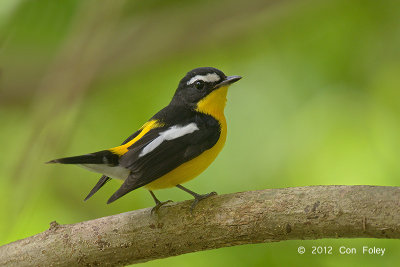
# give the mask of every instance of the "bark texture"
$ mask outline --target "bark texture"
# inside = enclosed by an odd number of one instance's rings
[[[244,244],[301,239],[342,238],[400,238],[400,187],[374,186],[314,186],[293,188],[275,189],[237,193],[211,197],[199,203],[192,215],[189,210],[191,201],[168,204],[160,209],[158,215],[151,215],[149,208],[96,219],[69,225],[60,225],[54,222],[47,231],[0,247],[0,266],[115,266],[143,262],[197,251]]]

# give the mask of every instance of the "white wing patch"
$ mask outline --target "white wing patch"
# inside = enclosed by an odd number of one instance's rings
[[[163,142],[167,140],[172,140],[194,132],[194,131],[199,130],[199,129],[196,124],[197,123],[191,123],[185,126],[176,126],[176,125],[171,127],[167,130],[158,134],[160,135],[143,148],[143,149],[139,155],[139,157],[141,157],[151,152],[159,146]]]
[[[201,80],[205,82],[215,82],[220,80],[221,79],[220,76],[215,73],[210,73],[206,75],[197,75],[191,78],[187,83],[187,85],[193,84],[195,82],[199,80]]]

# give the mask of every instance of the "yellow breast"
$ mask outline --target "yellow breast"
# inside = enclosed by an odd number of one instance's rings
[[[224,108],[226,103],[227,87],[221,87],[211,93],[198,103],[196,111],[211,115],[219,121],[221,129],[220,136],[216,144],[211,148],[205,151],[197,157],[183,164],[161,177],[145,186],[148,190],[153,190],[171,187],[184,183],[194,178],[204,171],[215,159],[225,144],[227,132],[227,126],[224,114]]]

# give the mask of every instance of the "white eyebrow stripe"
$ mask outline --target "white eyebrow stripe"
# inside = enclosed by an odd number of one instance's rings
[[[176,125],[171,127],[167,130],[163,132],[160,132],[158,137],[145,146],[139,155],[139,157],[141,157],[151,152],[155,149],[165,141],[168,140],[172,140],[183,136],[192,133],[197,130],[199,130],[199,129],[196,124],[197,123],[191,123],[184,126],[178,126]]]
[[[187,83],[187,85],[193,84],[195,82],[199,80],[201,80],[205,82],[215,82],[220,80],[221,79],[220,76],[215,73],[210,73],[206,75],[197,75],[191,78]]]

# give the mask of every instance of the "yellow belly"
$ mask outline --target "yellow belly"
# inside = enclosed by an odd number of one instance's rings
[[[203,172],[215,159],[224,146],[226,138],[226,121],[222,127],[220,137],[216,144],[212,148],[205,151],[197,157],[181,165],[168,173],[167,174],[148,184],[145,187],[150,190],[154,190],[172,187],[186,182],[194,178]]]

